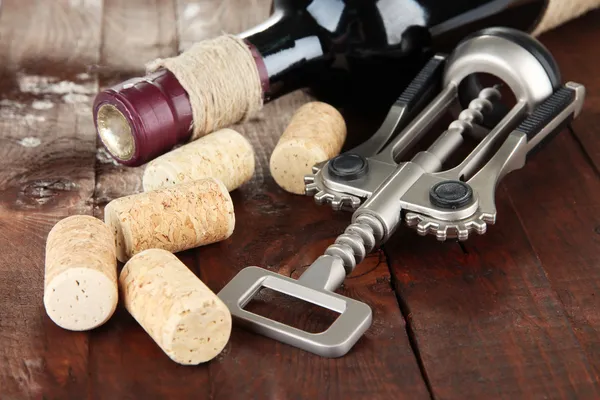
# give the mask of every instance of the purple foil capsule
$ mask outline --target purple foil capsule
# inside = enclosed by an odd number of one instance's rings
[[[127,166],[138,166],[168,151],[175,145],[187,140],[191,135],[192,111],[187,94],[172,73],[166,70],[161,70],[142,78],[135,78],[103,91],[96,97],[93,108],[95,125],[104,146],[117,161]]]

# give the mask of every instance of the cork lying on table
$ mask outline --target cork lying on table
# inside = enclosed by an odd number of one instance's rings
[[[280,139],[270,158],[270,171],[277,184],[289,193],[304,194],[304,176],[310,174],[314,165],[320,162],[325,161],[339,154],[341,150],[346,137],[346,124],[340,113],[330,105],[320,102],[312,102],[304,105],[297,110]]]
[[[251,179],[254,173],[255,165],[254,151],[247,139],[237,132],[231,129],[222,129],[165,154],[150,162],[145,169],[143,177],[143,183],[144,191],[149,191],[177,184],[210,177],[216,178],[223,182],[230,192],[234,190]]]
[[[166,354],[175,362],[186,365],[194,365],[211,360],[220,353],[227,343],[231,333],[232,322],[230,312],[224,303],[174,255],[164,250],[150,249],[137,254],[129,260],[123,269],[119,278],[122,297],[125,307]]]
[[[110,229],[101,221],[91,216],[78,215],[66,218],[58,222],[49,233],[46,248],[44,296],[43,301],[47,314],[56,324],[65,329],[80,331],[92,329],[104,324],[114,313],[118,301],[117,270],[114,238]]]
[[[166,188],[116,199],[112,201],[105,207],[104,218],[114,234],[116,240],[117,258],[123,263],[135,254],[147,249],[156,248],[168,250],[173,253],[227,239],[233,232],[235,224],[234,208],[230,195],[223,183],[213,177]]]

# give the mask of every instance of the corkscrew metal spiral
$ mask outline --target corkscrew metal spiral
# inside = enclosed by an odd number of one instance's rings
[[[334,210],[353,211],[351,224],[297,280],[256,267],[244,268],[219,294],[237,322],[254,331],[283,342],[326,357],[336,357],[347,353],[370,325],[373,313],[367,305],[334,292],[354,269],[377,246],[387,241],[404,222],[422,235],[433,234],[440,240],[452,239],[467,240],[471,232],[485,234],[488,224],[496,223],[495,191],[499,180],[512,171],[523,167],[529,157],[563,128],[565,123],[578,116],[583,106],[585,87],[572,81],[561,85],[559,71],[550,54],[539,42],[524,33],[504,28],[483,30],[462,42],[449,56],[437,55],[431,59],[393,105],[379,130],[363,144],[313,167],[313,174],[305,178],[306,191],[318,204],[329,203]],[[340,316],[324,333],[312,334],[246,311],[244,307],[262,287],[266,287],[338,312]],[[485,128],[488,116],[500,109],[501,94],[498,87],[483,88],[472,78],[482,73],[498,77],[514,94],[517,103],[490,129]],[[468,103],[433,144],[407,161],[401,161],[445,113],[453,109],[466,97]],[[463,144],[465,134],[485,133],[476,146],[459,164],[451,168],[445,167],[449,158]]]
[[[485,113],[493,110],[493,104],[492,100],[496,101],[501,99],[501,92],[495,87],[489,87],[480,91],[478,97],[470,102],[468,108],[462,111],[459,115],[458,119],[454,121],[449,125],[449,129],[455,129],[460,130],[463,132],[469,132],[473,130],[473,123],[478,124],[483,122]]]
[[[383,233],[383,227],[379,221],[375,218],[367,215],[363,215],[358,217],[356,221],[348,226],[343,234],[338,237],[335,242],[326,249],[325,254],[331,256],[340,258],[347,272],[351,273],[358,264],[363,261],[367,254],[371,252],[377,244],[381,241]]]

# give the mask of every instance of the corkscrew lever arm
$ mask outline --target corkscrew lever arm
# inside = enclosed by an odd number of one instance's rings
[[[493,156],[467,183],[478,193],[479,201],[479,215],[491,222],[495,222],[496,209],[494,200],[496,188],[500,180],[509,173],[524,166],[527,159],[533,155],[549,142],[568,125],[571,121],[579,115],[583,107],[585,95],[585,86],[574,82],[567,82],[534,110],[531,114],[514,129]]]
[[[360,155],[364,157],[369,157],[374,156],[380,152],[389,141],[405,128],[414,117],[424,109],[440,91],[446,56],[439,54],[431,58],[392,105],[387,115],[379,129],[367,140],[361,144],[346,152]]]

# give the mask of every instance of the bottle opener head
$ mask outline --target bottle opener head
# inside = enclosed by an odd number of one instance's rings
[[[283,276],[258,267],[249,267],[242,270],[217,295],[228,307],[234,320],[239,324],[255,332],[324,357],[339,357],[345,355],[362,336],[371,324],[372,312],[368,305],[333,292],[342,282],[347,274],[341,259],[329,256],[322,256],[313,263],[298,280]],[[310,333],[251,312],[243,309],[263,287],[336,312],[341,314],[326,331],[319,333]]]

